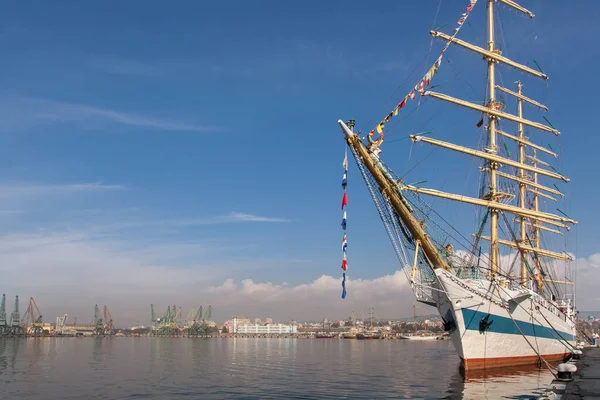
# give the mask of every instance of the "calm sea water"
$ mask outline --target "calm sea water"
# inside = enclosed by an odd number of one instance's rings
[[[244,399],[371,399],[394,398],[433,399],[445,398],[470,399],[529,398],[541,392],[552,380],[551,374],[544,370],[530,369],[509,375],[465,376],[460,375],[458,359],[450,341],[431,341],[427,342],[378,340],[368,341],[330,339],[203,339],[181,338],[0,338],[0,399]]]

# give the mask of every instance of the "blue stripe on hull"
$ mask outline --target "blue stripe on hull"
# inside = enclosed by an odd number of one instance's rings
[[[495,315],[490,315],[487,322],[494,321],[486,331],[504,334],[508,334],[521,335],[521,331],[525,335],[541,338],[562,339],[569,341],[574,341],[577,339],[570,333],[558,331],[558,333],[552,328],[517,320],[513,322],[512,318]],[[486,317],[487,313],[464,308],[462,310],[465,326],[467,330],[479,330],[481,320]],[[520,328],[520,332],[517,326]]]

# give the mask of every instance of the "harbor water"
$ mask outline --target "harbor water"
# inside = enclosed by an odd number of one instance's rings
[[[165,399],[371,399],[394,398],[427,399],[463,399],[530,398],[542,392],[553,378],[548,370],[533,368],[516,371],[500,371],[483,374],[461,374],[456,353],[450,341],[373,340],[369,341],[329,339],[246,339],[220,338],[204,339],[182,338],[0,338],[0,399]]]

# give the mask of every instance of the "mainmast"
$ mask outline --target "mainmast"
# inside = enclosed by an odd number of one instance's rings
[[[497,275],[498,267],[498,210],[492,206],[490,209],[490,270],[491,280]],[[499,109],[500,105],[495,100],[495,60],[492,58],[488,58],[488,82],[489,98],[488,107],[491,109]],[[488,50],[491,54],[495,52],[494,45],[494,21],[493,6],[494,0],[488,0],[487,15],[488,21]],[[489,200],[493,203],[497,202],[497,178],[496,171],[499,165],[494,161],[490,161],[489,174]],[[492,154],[497,154],[496,141],[496,116],[488,114],[488,151]]]
[[[523,181],[519,182],[519,206],[522,208],[526,208],[526,184],[523,182],[526,178],[525,171],[522,167],[519,171],[519,178],[523,180]],[[526,287],[528,282],[527,267],[527,252],[521,249],[521,267],[520,271],[521,285]],[[518,136],[521,141],[518,141],[519,153],[519,161],[521,164],[525,164],[525,146],[523,142],[524,138],[523,124],[518,122]],[[517,83],[518,94],[517,99],[517,109],[519,118],[523,118],[522,103],[522,85],[519,80]],[[520,221],[520,244],[526,244],[526,228],[525,217],[521,216]]]
[[[534,230],[534,244],[536,249],[540,248],[540,224],[536,224],[533,226]],[[539,264],[536,263],[536,276],[538,283],[538,290],[541,291],[542,287],[540,286],[541,280],[541,272]],[[535,190],[534,195],[533,203],[535,211],[539,210],[539,192]],[[533,166],[536,167],[538,161],[536,149],[535,148],[531,150],[533,155],[532,162]],[[536,172],[533,175],[533,181],[536,185],[538,181],[538,176]]]

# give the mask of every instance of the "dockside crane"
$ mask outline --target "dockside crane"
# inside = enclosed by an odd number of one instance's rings
[[[203,308],[204,307],[200,306],[198,311],[195,316],[195,320],[198,324],[199,323],[203,320]]]
[[[19,301],[18,294],[15,298],[14,310],[11,314],[11,319],[9,329],[9,335],[19,336],[24,334],[23,329],[21,325],[21,321],[19,309]]]
[[[183,319],[182,312],[182,308],[180,305],[177,310],[176,318],[175,321],[177,325],[178,328],[180,328],[183,326],[183,322],[182,317]]]
[[[43,331],[42,315],[33,297],[30,297],[27,309],[24,315],[22,323],[24,332],[32,334],[35,337],[42,335]]]
[[[151,325],[154,326],[158,321],[155,312],[153,304],[151,304]]]
[[[190,328],[196,322],[195,317],[195,309],[193,306],[189,311],[186,317],[184,324],[184,328]]]
[[[212,307],[210,304],[209,306],[205,316],[203,317],[204,321],[209,322],[211,321],[212,317]]]
[[[203,314],[203,308],[201,305],[195,317],[194,323],[188,332],[188,336],[193,336],[195,337],[200,336],[205,337],[210,335],[210,328],[208,324],[212,317],[212,309],[210,304],[207,311]]]
[[[100,312],[100,310],[97,304],[95,304],[94,311],[94,316],[91,324],[95,326],[94,330],[93,335],[98,336],[103,336],[104,334],[104,325],[102,316]]]
[[[154,315],[153,319],[157,322],[154,324],[153,335],[160,336],[180,336],[183,328],[182,313],[182,308],[176,305],[168,306],[163,318],[158,318]],[[152,304],[151,310],[154,314],[154,308]]]
[[[56,319],[56,323],[55,334],[61,336],[64,334],[64,327],[66,323],[68,317],[67,313],[66,315],[65,313],[63,317],[57,317]]]
[[[3,294],[0,306],[0,336],[4,336],[8,334],[8,329],[6,311],[6,296],[7,295]]]
[[[107,335],[112,335],[113,333],[113,329],[114,329],[112,316],[106,305],[104,305],[104,310],[103,310],[105,326],[104,324],[104,334]]]

